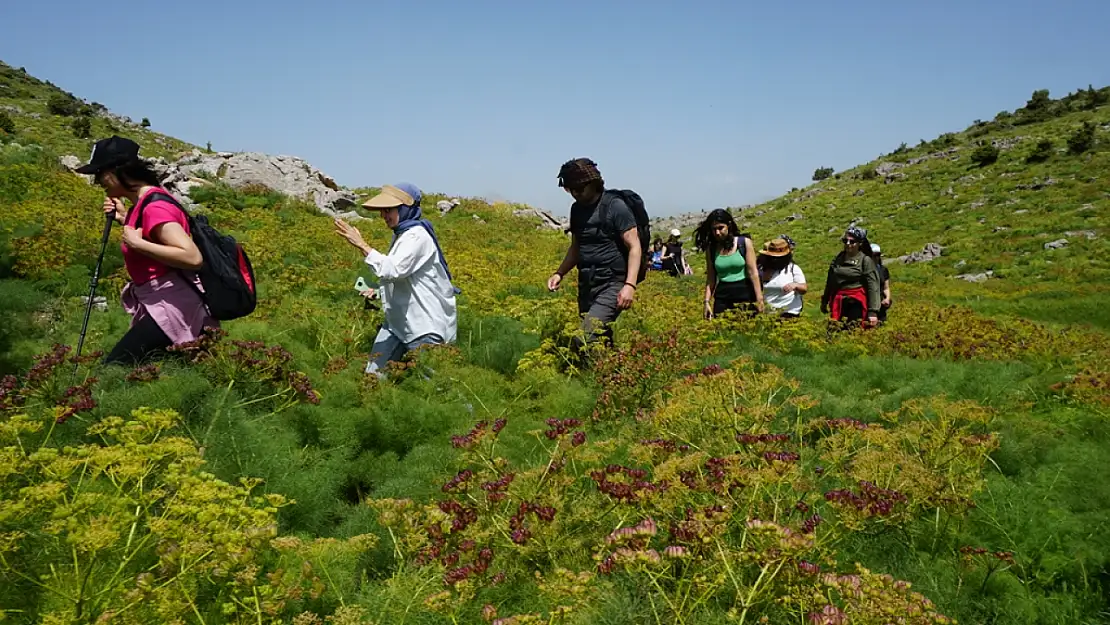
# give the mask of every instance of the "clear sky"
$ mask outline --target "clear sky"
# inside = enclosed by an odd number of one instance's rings
[[[1047,87],[1055,97],[1084,86],[1110,84],[1110,0],[1004,0],[712,2],[608,1],[411,0],[394,2],[319,0],[228,0],[77,2],[73,0],[5,0],[0,16],[0,59],[136,120],[149,116],[155,130],[219,150],[297,154],[349,186],[372,186],[404,180],[429,191],[523,201],[565,216],[570,198],[555,185],[560,163],[585,155],[596,159],[609,185],[639,190],[652,213],[658,215],[759,202],[808,183],[815,167],[848,168],[884,153],[1023,105],[1033,90]]]

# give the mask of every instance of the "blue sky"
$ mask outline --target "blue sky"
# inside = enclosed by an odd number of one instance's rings
[[[96,4],[66,0],[10,2],[0,18],[0,59],[133,119],[149,117],[157,131],[221,150],[252,150],[301,156],[351,187],[410,180],[427,191],[515,200],[566,214],[570,198],[555,186],[560,163],[580,155],[595,158],[610,185],[637,189],[655,215],[758,202],[807,183],[816,167],[848,168],[894,149],[902,140],[912,144],[1022,105],[1034,89],[1049,88],[1055,98],[1082,86],[1110,84],[1109,2],[1003,0],[718,2],[604,1],[517,2],[488,0],[387,2],[258,0],[163,2],[128,0]]]

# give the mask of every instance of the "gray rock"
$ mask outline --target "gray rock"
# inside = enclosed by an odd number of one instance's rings
[[[984,282],[993,277],[993,270],[989,270],[985,272],[976,274],[962,274],[955,276],[955,278],[964,280],[973,283],[979,283]]]
[[[1068,239],[1062,238],[1044,244],[1044,250],[1051,250],[1060,249],[1068,245]]]
[[[106,312],[108,309],[107,297],[103,296],[94,296],[92,302],[92,308],[97,311],[102,312]],[[87,306],[89,303],[89,296],[80,296],[81,306]]]
[[[0,111],[3,111],[15,114],[22,114],[24,110],[20,107],[15,105],[0,105]]]
[[[83,164],[83,163],[79,157],[72,155],[66,155],[59,157],[59,163],[64,167],[71,171],[75,170]]]
[[[967,264],[966,260],[960,260],[953,266],[956,268],[960,268],[966,265]]]
[[[1003,226],[997,226],[993,228],[992,229],[992,233],[996,233],[1008,230],[1010,228]]]
[[[1007,150],[1015,146],[1024,140],[1025,136],[1019,136],[1015,137],[994,139],[991,140],[991,145],[997,148],[1001,151]]]
[[[233,187],[256,185],[311,202],[323,213],[334,216],[356,205],[358,198],[354,193],[341,189],[333,178],[299,158],[285,155],[274,156],[256,152],[207,154],[195,149],[173,162],[167,162],[159,158],[149,160],[152,166],[163,178],[163,183],[185,203],[190,190],[206,182],[197,176],[220,179]]]
[[[1068,231],[1064,234],[1071,237],[1078,237],[1082,236],[1090,240],[1096,239],[1098,236],[1096,231],[1092,230],[1079,230],[1075,231]]]
[[[1029,210],[1027,209],[1018,209],[1020,210],[1015,210],[1013,214],[1018,215],[1025,214],[1029,212]]]
[[[455,199],[450,200],[442,200],[438,202],[436,206],[442,216],[452,211],[455,207],[459,205],[459,201]]]
[[[940,257],[942,255],[943,247],[933,241],[924,246],[923,250],[906,255],[898,257],[898,260],[905,264],[924,262],[928,262]]]
[[[518,209],[513,211],[514,216],[526,218],[538,218],[542,221],[540,225],[544,228],[555,230],[563,230],[567,225],[555,217],[550,212],[540,210],[533,208],[526,209]]]
[[[1053,178],[1047,176],[1043,181],[1037,180],[1030,184],[1020,184],[1016,186],[1017,189],[1024,190],[1040,190],[1046,187],[1057,184],[1059,181]]]
[[[863,196],[866,192],[862,189],[857,189],[853,194],[853,196],[858,197]]]
[[[906,178],[906,174],[899,172],[892,172],[894,173],[887,174],[884,179],[884,184],[891,184],[897,181],[902,180]]]

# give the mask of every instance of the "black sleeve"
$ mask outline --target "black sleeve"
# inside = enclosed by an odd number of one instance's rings
[[[637,226],[635,217],[632,211],[622,199],[618,198],[613,198],[608,208],[608,218],[615,233],[620,234],[628,230]]]

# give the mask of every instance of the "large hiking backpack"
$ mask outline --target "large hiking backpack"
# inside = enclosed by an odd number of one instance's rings
[[[650,240],[651,236],[650,219],[641,196],[633,190],[606,189],[602,199],[602,203],[606,212],[614,197],[620,197],[631,210],[635,218],[640,241],[641,255],[639,269],[636,282],[638,284],[644,280],[647,274],[651,261]],[[612,233],[627,262],[628,258],[628,251],[619,233]],[[603,222],[609,228],[609,216],[607,212],[603,215]]]
[[[203,258],[203,266],[196,272],[204,291],[197,290],[213,318],[222,321],[245,317],[255,310],[257,303],[256,282],[251,263],[243,247],[230,235],[222,234],[210,225],[206,215],[192,215],[172,196],[159,192],[151,192],[139,203],[135,227],[141,230],[144,207],[152,201],[159,200],[170,202],[182,211],[188,221],[192,238]],[[195,284],[186,278],[187,283],[195,289]]]

